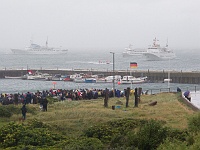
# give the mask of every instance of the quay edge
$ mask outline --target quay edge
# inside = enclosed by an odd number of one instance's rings
[[[39,71],[43,73],[48,73],[54,75],[56,74],[69,75],[76,73],[80,73],[95,74],[103,74],[104,76],[108,76],[113,75],[113,72],[115,75],[119,75],[123,76],[126,75],[130,75],[130,71],[131,70],[115,70],[114,72],[111,70],[97,70],[77,69],[68,69],[64,70],[60,69],[50,70],[45,69],[41,70],[38,70]],[[175,71],[171,71],[170,74],[170,79],[172,79],[171,83],[175,83],[192,84],[200,84],[200,72],[191,72]],[[146,70],[148,71],[140,70],[133,70],[131,74],[132,75],[136,77],[145,76],[147,76],[149,81],[152,82],[163,82],[165,78],[166,80],[168,77],[168,71],[163,71],[165,70],[159,71],[154,71]],[[4,76],[11,76],[13,77],[25,75],[27,72],[27,70],[0,70],[0,78],[2,79],[6,77]],[[33,69],[32,69],[33,72],[38,71]]]

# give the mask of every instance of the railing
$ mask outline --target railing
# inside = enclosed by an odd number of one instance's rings
[[[152,94],[164,92],[170,92],[170,88],[161,88],[159,89],[149,89],[150,93]],[[159,92],[154,92],[157,91]]]
[[[152,94],[164,92],[177,92],[177,90],[176,89],[168,88],[161,88],[157,89],[148,89],[147,91],[149,92],[150,90],[150,94]],[[189,86],[191,87],[187,87],[181,88],[182,93],[183,92],[188,91],[194,91],[196,93],[198,91],[200,91],[200,86]]]

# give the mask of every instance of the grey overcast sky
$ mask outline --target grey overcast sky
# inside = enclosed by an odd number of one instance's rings
[[[113,48],[120,49],[126,47],[131,43],[135,47],[145,48],[152,43],[153,38],[158,37],[160,44],[164,46],[166,44],[167,38],[170,47],[178,49],[196,49],[200,48],[200,0],[1,0],[0,3],[0,48],[23,48],[29,44],[31,39],[37,44],[44,45],[48,36],[49,46],[59,47],[60,46],[74,50],[89,49],[108,49]]]

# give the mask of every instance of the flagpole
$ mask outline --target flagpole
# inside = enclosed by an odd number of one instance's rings
[[[137,63],[135,62],[130,62],[130,73],[131,71],[130,75],[133,76],[132,73],[132,68],[137,68]],[[132,80],[131,82],[131,90],[132,88]]]
[[[169,64],[168,77],[168,88],[170,88],[170,57],[169,59]]]
[[[130,74],[132,77],[132,69],[130,67],[131,74]],[[132,88],[132,80],[131,82],[131,90]]]
[[[114,59],[115,61],[114,57],[115,53],[114,52],[110,52],[113,56],[113,97],[115,97],[115,76],[114,72],[115,68],[115,63]]]

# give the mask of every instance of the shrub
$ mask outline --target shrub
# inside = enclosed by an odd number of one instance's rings
[[[0,117],[5,117],[9,118],[10,117],[14,114],[21,114],[21,105],[15,105],[12,104],[8,105],[0,105]],[[35,107],[31,107],[27,105],[27,110],[28,110],[27,112],[32,114],[36,114],[37,109]]]
[[[103,142],[104,143],[106,143],[110,141],[112,137],[113,136],[118,133],[117,129],[112,127],[113,126],[106,125],[108,124],[102,124],[104,125],[99,125],[93,126],[84,131],[83,135],[90,138],[97,138]]]
[[[191,146],[190,147],[191,150],[195,150],[200,149],[200,133],[196,134],[196,135],[192,137],[192,142],[193,142]],[[189,144],[190,144],[190,143],[189,142]]]
[[[142,150],[147,150],[156,149],[159,145],[161,143],[166,139],[167,135],[167,128],[163,127],[160,122],[154,120],[150,120],[148,123],[144,124],[136,134],[133,139],[133,144],[137,144],[138,148]]]
[[[193,117],[189,118],[188,123],[188,127],[189,131],[194,132],[195,133],[196,131],[196,133],[200,131],[200,113],[199,113]]]
[[[158,150],[187,150],[190,148],[188,147],[187,147],[186,143],[175,139],[168,139],[168,138],[161,144],[160,145],[157,149]]]
[[[182,130],[176,129],[168,128],[168,131],[167,135],[169,138],[176,139],[183,142],[187,140],[189,134],[187,130]]]
[[[102,143],[99,139],[95,138],[84,138],[80,139],[70,140],[68,143],[67,142],[63,149],[64,150],[101,150],[103,149],[103,145]]]
[[[12,116],[11,110],[10,112],[9,109],[6,109],[8,108],[4,105],[2,106],[0,106],[0,117],[7,117],[8,118]]]
[[[125,134],[131,130],[132,130],[139,127],[148,122],[147,120],[133,119],[129,118],[125,118],[125,119],[116,120],[112,121],[110,121],[107,123],[108,125],[113,127],[114,128],[118,129],[121,134]]]
[[[51,146],[59,142],[64,138],[60,136],[51,132],[48,128],[44,128],[44,124],[43,126],[42,123],[37,122],[36,124],[34,120],[34,123],[31,123],[26,125],[24,124],[10,123],[7,125],[1,128],[0,129],[0,147],[4,148],[17,146],[19,145],[23,145],[28,146],[26,145],[35,146]]]

